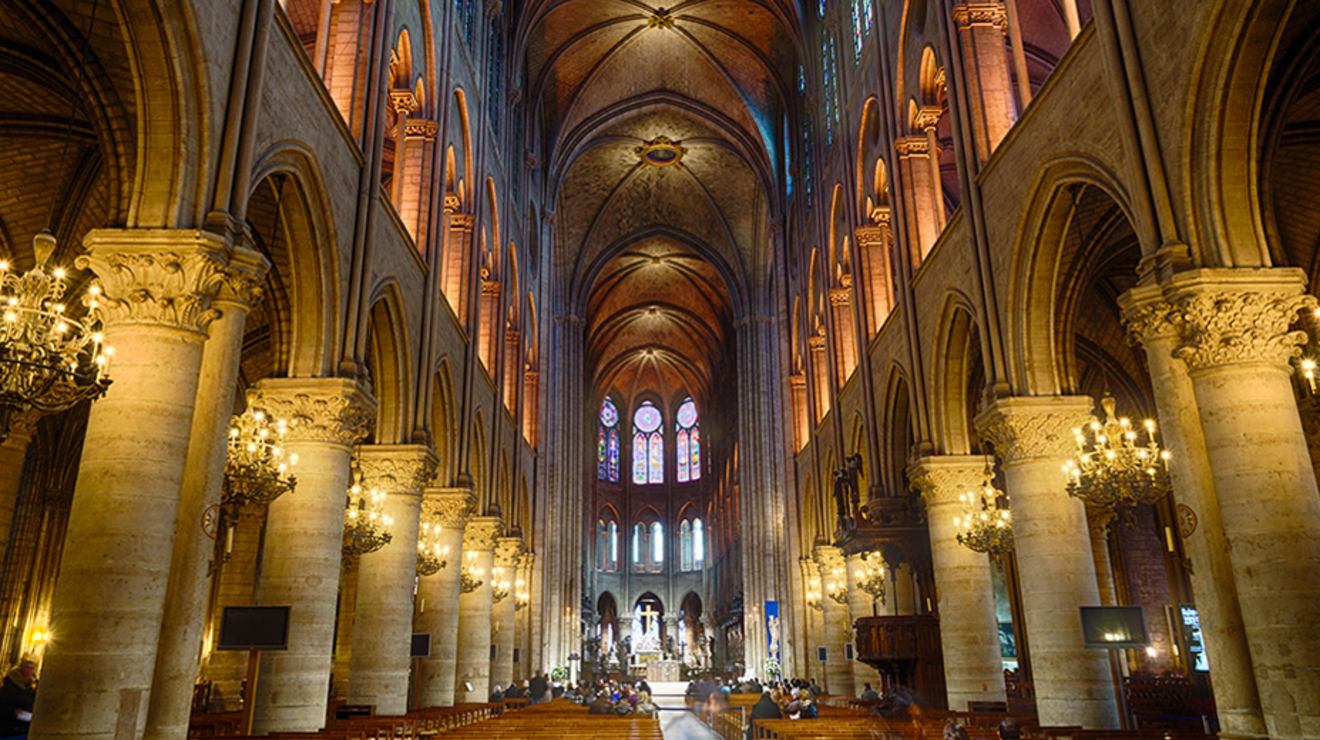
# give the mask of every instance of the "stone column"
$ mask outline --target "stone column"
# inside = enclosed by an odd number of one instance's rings
[[[1266,727],[1271,738],[1313,737],[1320,729],[1320,591],[1320,497],[1298,413],[1289,362],[1307,338],[1303,332],[1289,330],[1300,310],[1315,308],[1316,298],[1304,294],[1305,274],[1298,269],[1200,269],[1175,274],[1165,287],[1180,328],[1182,346],[1174,353],[1188,368],[1199,413],[1213,486],[1218,502]]]
[[[212,644],[217,639],[224,608],[228,606],[248,606],[253,604],[255,595],[256,569],[259,554],[264,507],[246,506],[240,510],[236,521],[226,522],[232,533],[232,547],[227,557],[217,564],[215,602],[211,618]],[[205,675],[212,685],[212,711],[239,711],[242,707],[242,683],[247,669],[247,653],[235,651],[211,652],[207,661]],[[217,529],[217,537],[229,537],[225,531]]]
[[[257,599],[259,606],[291,606],[288,650],[263,654],[254,711],[254,734],[314,731],[324,727],[335,631],[335,619],[342,552],[343,526],[352,445],[364,436],[375,414],[375,403],[354,380],[339,378],[315,379],[264,379],[258,383],[260,407],[275,417],[290,421],[285,448],[298,456],[297,490],[274,501],[269,507]]]
[[[462,567],[470,570],[474,578],[479,579],[480,585],[459,596],[455,701],[460,703],[487,702],[490,692],[490,644],[492,609],[492,576],[496,540],[504,529],[499,517],[472,517],[467,524],[464,536]],[[464,684],[471,684],[469,691]]]
[[[1227,736],[1266,737],[1266,732],[1254,672],[1245,634],[1233,570],[1193,388],[1185,363],[1172,357],[1180,342],[1172,311],[1158,286],[1141,286],[1119,297],[1132,338],[1144,347],[1160,424],[1160,442],[1171,454],[1169,468],[1175,501],[1197,516],[1197,526],[1183,537],[1186,553],[1193,567],[1188,570],[1211,670],[1209,674],[1222,733]]]
[[[520,537],[500,537],[497,542],[494,558],[493,582],[507,583],[505,596],[492,604],[492,610],[490,643],[495,646],[495,654],[490,666],[491,685],[506,688],[513,680],[513,651],[515,644],[516,592],[517,571],[523,544]]]
[[[813,559],[805,557],[799,560],[804,589],[816,605],[807,604],[804,610],[805,622],[802,626],[802,633],[806,641],[802,650],[805,657],[805,665],[799,667],[799,672],[804,677],[824,679],[820,672],[823,667],[819,662],[817,648],[824,645],[824,635],[822,622],[824,593],[819,567]],[[708,631],[707,635],[713,638],[713,631]],[[804,604],[809,600],[804,597]]]
[[[986,461],[980,457],[947,455],[918,458],[909,468],[909,478],[920,488],[926,507],[948,701],[949,710],[965,711],[971,701],[1006,701],[993,582],[989,557],[958,544],[954,518],[963,516],[960,497],[964,492],[978,490]]]
[[[428,447],[421,445],[371,445],[362,447],[360,458],[364,487],[378,489],[386,494],[385,513],[393,519],[391,542],[379,551],[363,555],[360,562],[347,697],[349,705],[375,705],[378,715],[401,715],[407,713],[414,588],[417,577],[418,529],[423,488],[433,475],[438,460]]]
[[[56,636],[45,652],[42,690],[38,697],[31,730],[34,738],[137,738],[143,733],[151,690],[206,331],[216,314],[210,305],[222,279],[228,246],[218,237],[202,231],[142,230],[95,230],[84,239],[89,253],[75,260],[78,268],[94,270],[102,293],[100,304],[106,345],[117,351],[109,370],[114,382],[105,397],[92,405],[65,541],[77,545],[65,548],[52,604],[51,627]]]
[[[891,613],[895,615],[909,616],[917,614],[916,593],[911,564],[905,562],[886,564],[891,577],[889,602],[892,609]]]
[[[861,589],[859,585],[866,566],[860,553],[846,557],[846,564],[849,600],[848,606],[851,613],[850,624],[861,618],[882,615],[884,611],[884,602],[873,600],[871,595]],[[853,660],[852,665],[855,692],[859,697],[864,688],[864,684],[868,683],[879,692],[882,685],[879,672],[873,667],[859,660]],[[892,598],[892,594],[886,594],[886,599]],[[886,566],[886,576],[890,569]]]
[[[1109,510],[1099,510],[1088,506],[1086,512],[1092,557],[1096,573],[1097,587],[1101,605],[1113,606],[1118,604],[1112,563],[1109,548],[1109,526],[1115,518],[1114,512]]]
[[[356,614],[360,556],[355,554],[342,560],[336,600],[337,609],[334,635],[334,650],[332,658],[331,684],[330,695],[333,700],[346,700],[351,670],[354,622]]]
[[[829,594],[831,585],[839,585],[843,590],[847,588],[846,564],[841,550],[833,546],[816,546],[815,559],[818,566],[823,587],[822,593],[824,645],[827,657],[825,669],[826,691],[833,695],[856,696],[852,668],[846,658],[845,645],[853,640],[849,605],[837,603]]]
[[[906,205],[907,223],[906,236],[912,265],[919,265],[938,239],[943,227],[933,206],[937,199],[942,203],[942,182],[932,180],[932,174],[939,166],[930,162],[932,155],[927,136],[907,136],[898,138],[895,143],[900,171],[899,176],[904,184],[903,197]]]
[[[415,632],[431,634],[431,655],[421,661],[421,689],[418,701],[419,708],[453,705],[458,640],[460,571],[462,566],[464,533],[468,520],[476,505],[476,498],[468,488],[429,488],[423,493],[422,515],[442,528],[438,538],[441,546],[448,548],[447,565],[436,573],[419,579],[417,613],[414,622]]]
[[[534,553],[525,553],[520,556],[517,580],[514,585],[518,592],[528,594],[529,600],[526,604],[515,605],[515,645],[519,652],[518,658],[514,665],[514,680],[529,680],[532,676],[531,657],[533,653],[531,647],[531,621],[532,605],[530,601],[532,577],[535,558]]]
[[[1088,397],[1027,397],[1000,399],[975,419],[982,437],[991,442],[1000,458],[1011,502],[1017,556],[1023,585],[1024,621],[1031,637],[1030,656],[1041,725],[1081,725],[1087,728],[1117,727],[1118,718],[1111,671],[1104,651],[1084,649],[1078,607],[1100,605],[1084,505],[1066,493],[1062,464],[1076,450],[1072,431],[1088,420],[1094,402]]]
[[[1005,46],[1005,36],[1008,30],[1008,21],[1004,5],[997,0],[980,0],[956,5],[952,13],[962,51],[963,65],[966,71],[963,77],[969,88],[966,92],[978,160],[983,166],[1017,119]]]
[[[208,508],[220,502],[228,445],[228,429],[232,418],[245,323],[250,310],[260,302],[269,261],[253,248],[237,247],[232,254],[221,289],[212,304],[220,312],[209,328],[209,339],[204,346],[195,414],[191,431],[170,575],[145,733],[146,740],[163,740],[186,737],[199,661],[199,653],[206,615],[208,581],[207,572],[215,552],[214,544],[199,524]]]

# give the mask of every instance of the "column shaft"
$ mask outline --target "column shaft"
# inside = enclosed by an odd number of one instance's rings
[[[211,616],[212,643],[217,636],[224,607],[229,606],[247,606],[254,603],[256,579],[256,566],[259,553],[263,513],[254,507],[246,507],[236,521],[226,523],[233,529],[231,553],[219,567],[214,609]],[[247,666],[247,653],[235,651],[211,652],[207,660],[205,675],[211,683],[211,710],[228,712],[241,710],[242,693],[241,689]],[[226,533],[218,530],[218,537],[228,537]]]
[[[1176,326],[1170,320],[1172,309],[1157,286],[1135,288],[1120,298],[1129,331],[1144,347],[1160,424],[1161,441],[1171,454],[1169,466],[1175,500],[1197,515],[1197,527],[1183,538],[1184,549],[1191,563],[1190,579],[1204,639],[1217,712],[1223,734],[1244,737],[1264,737],[1266,733],[1229,553],[1192,384],[1185,363],[1172,356],[1179,344]]]
[[[506,596],[492,606],[491,644],[496,646],[490,672],[492,689],[496,686],[506,689],[513,679],[513,653],[515,633],[516,604],[515,585],[517,577],[518,559],[522,549],[521,538],[503,537],[498,540],[494,563],[496,570],[495,580],[503,584]]]
[[[418,533],[422,491],[435,469],[436,459],[426,447],[415,445],[373,445],[362,449],[361,460],[365,486],[386,492],[385,513],[393,519],[392,541],[379,551],[361,557],[347,699],[350,704],[374,705],[380,715],[401,715],[407,713],[414,588],[417,576]]]
[[[1289,330],[1299,310],[1315,307],[1315,298],[1303,294],[1305,277],[1299,269],[1256,270],[1192,270],[1175,275],[1168,287],[1181,324],[1183,345],[1175,354],[1188,365],[1227,543],[1267,731],[1271,738],[1314,737],[1320,730],[1320,592],[1320,498],[1294,396],[1289,360],[1306,336]]]
[[[980,457],[943,456],[921,458],[910,468],[909,475],[921,489],[925,499],[933,569],[937,590],[941,640],[949,710],[964,711],[971,701],[1007,701],[1000,652],[992,572],[988,556],[968,549],[958,542],[954,519],[963,515],[959,497],[966,491],[978,489],[985,462]]]
[[[493,517],[475,517],[468,522],[464,538],[463,567],[468,568],[482,583],[470,592],[461,593],[459,599],[458,642],[456,672],[455,702],[487,702],[490,692],[490,644],[492,609],[492,577],[495,540],[501,530],[500,519]]]
[[[111,374],[115,382],[105,397],[92,406],[65,540],[78,545],[64,550],[52,607],[51,628],[57,637],[47,650],[31,735],[40,738],[133,738],[142,736],[149,702],[194,409],[206,325],[214,316],[209,307],[216,275],[223,266],[224,244],[202,232],[94,231],[85,239],[91,254],[78,258],[78,267],[93,267],[104,290],[104,341],[118,352]]]
[[[421,688],[418,707],[451,706],[454,702],[459,620],[460,574],[463,561],[463,540],[466,523],[477,502],[470,489],[434,488],[425,490],[423,501],[423,515],[443,527],[438,539],[442,548],[448,548],[447,565],[435,574],[420,578],[418,586],[418,612],[414,622],[416,632],[431,634],[431,655],[421,661]]]
[[[991,441],[1001,458],[1012,509],[1016,549],[1023,586],[1024,618],[1031,636],[1031,661],[1036,690],[1038,714],[1042,725],[1081,725],[1088,728],[1117,727],[1118,719],[1111,670],[1103,652],[1083,648],[1079,606],[1100,604],[1083,502],[1066,495],[1062,465],[1072,446],[1072,429],[1080,427],[1094,405],[1090,398],[1004,398],[976,419],[983,437]]]
[[[849,601],[848,607],[851,613],[849,624],[860,618],[873,616],[873,601],[871,595],[862,590],[859,586],[865,567],[860,553],[846,557]],[[868,683],[879,692],[881,686],[880,675],[875,668],[859,660],[853,660],[852,667],[855,695],[860,696],[864,684]],[[877,600],[874,605],[875,614],[883,614],[883,604]]]
[[[831,587],[847,589],[846,567],[841,549],[830,546],[818,546],[816,550],[816,561],[820,568],[820,575],[824,587],[822,600],[824,644],[827,658],[825,668],[826,691],[833,695],[856,696],[852,667],[846,657],[845,645],[852,641],[852,630],[849,609],[846,603],[840,604],[830,597]],[[749,665],[749,670],[755,672],[755,668]]]
[[[262,408],[274,416],[292,421],[285,448],[299,457],[296,490],[270,504],[257,600],[259,606],[291,606],[288,650],[263,654],[254,711],[254,733],[314,731],[324,726],[332,663],[346,496],[349,483],[350,445],[364,434],[370,419],[374,417],[374,402],[360,393],[354,381],[342,379],[268,380],[259,382]]]

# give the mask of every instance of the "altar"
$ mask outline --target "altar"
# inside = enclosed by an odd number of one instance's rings
[[[646,679],[648,683],[665,682],[680,682],[680,662],[672,660],[653,660],[646,663]]]

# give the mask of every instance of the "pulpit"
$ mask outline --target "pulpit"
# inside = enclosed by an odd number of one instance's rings
[[[882,684],[886,692],[902,686],[915,690],[928,708],[947,709],[947,701],[938,618],[930,615],[867,617],[856,620],[855,631],[856,659],[876,669],[882,677]]]

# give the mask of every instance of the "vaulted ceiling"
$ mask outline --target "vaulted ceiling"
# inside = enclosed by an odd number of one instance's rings
[[[780,209],[790,93],[796,84],[798,10],[790,0],[685,0],[669,6],[633,0],[548,0],[532,4],[527,40],[527,92],[536,108],[559,229],[554,256],[555,286],[588,315],[588,355],[596,391],[671,393],[681,389],[708,398],[730,358],[732,318],[749,311],[769,279],[769,225]]]

